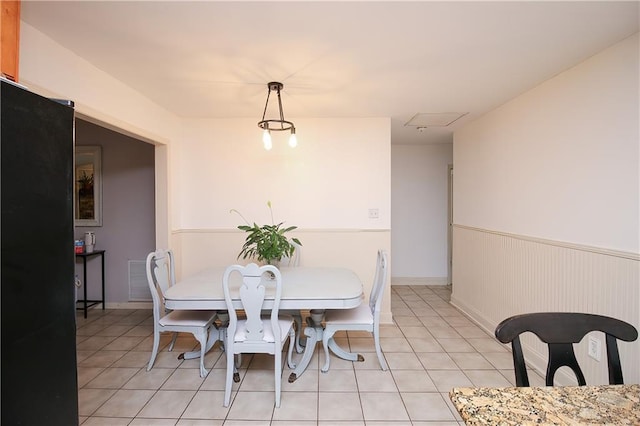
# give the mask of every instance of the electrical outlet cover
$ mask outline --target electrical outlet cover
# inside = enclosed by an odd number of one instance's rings
[[[597,361],[601,361],[601,343],[600,339],[597,338],[592,336],[589,336],[588,343],[588,354],[589,356]]]

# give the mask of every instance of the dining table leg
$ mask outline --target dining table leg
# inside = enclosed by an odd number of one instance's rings
[[[304,331],[305,336],[307,336],[302,358],[288,378],[288,382],[291,383],[295,382],[302,374],[306,369],[315,351],[316,343],[322,340],[323,330],[321,323],[315,321],[308,317],[307,319],[307,326]]]
[[[222,341],[223,335],[222,329],[217,328],[212,326],[209,331],[209,333],[205,348],[205,353],[212,349],[217,341]],[[182,353],[178,355],[178,359],[183,360],[193,359],[200,358],[201,353],[199,349],[194,351],[186,352]]]
[[[302,375],[308,366],[316,348],[316,344],[323,340],[324,329],[321,322],[324,315],[324,310],[313,310],[317,312],[317,317],[313,315],[306,318],[307,326],[304,331],[305,336],[307,336],[306,343],[304,350],[303,357],[289,377],[287,382],[293,383]],[[345,360],[363,362],[364,358],[361,354],[349,352],[342,349],[332,337],[329,341],[329,349],[337,356]]]

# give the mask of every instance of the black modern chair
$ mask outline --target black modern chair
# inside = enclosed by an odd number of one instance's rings
[[[511,342],[513,359],[517,387],[529,387],[529,381],[519,335],[526,332],[532,332],[542,341],[548,344],[549,357],[546,374],[546,386],[552,386],[555,373],[561,366],[568,366],[575,374],[579,385],[583,387],[586,383],[584,376],[575,356],[573,344],[581,341],[587,333],[594,331],[602,331],[606,337],[607,358],[610,384],[623,384],[623,378],[617,343],[617,339],[629,342],[637,339],[638,333],[634,326],[618,319],[592,314],[560,312],[545,312],[543,313],[531,313],[513,316],[504,320],[496,327],[495,335],[500,342],[505,343]]]

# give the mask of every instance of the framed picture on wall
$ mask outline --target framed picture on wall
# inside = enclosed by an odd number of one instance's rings
[[[75,153],[75,160],[74,179],[75,183],[74,196],[75,225],[81,227],[89,227],[102,226],[102,186],[101,163],[101,146],[76,146]]]

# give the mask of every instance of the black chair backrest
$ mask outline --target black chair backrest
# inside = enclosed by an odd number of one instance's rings
[[[576,359],[572,344],[580,342],[587,333],[594,331],[605,332],[608,367],[610,384],[623,384],[623,378],[617,343],[617,339],[630,342],[636,340],[639,332],[632,325],[617,319],[599,315],[580,313],[556,312],[547,312],[543,313],[531,313],[513,316],[502,321],[495,330],[495,335],[501,343],[512,343],[512,351],[517,387],[529,387],[529,382],[519,335],[525,332],[531,332],[535,334],[544,342],[548,344],[549,356],[546,374],[546,386],[553,386],[553,379],[556,371],[563,366],[571,367],[577,378],[578,384],[582,386],[586,385],[585,379]]]

